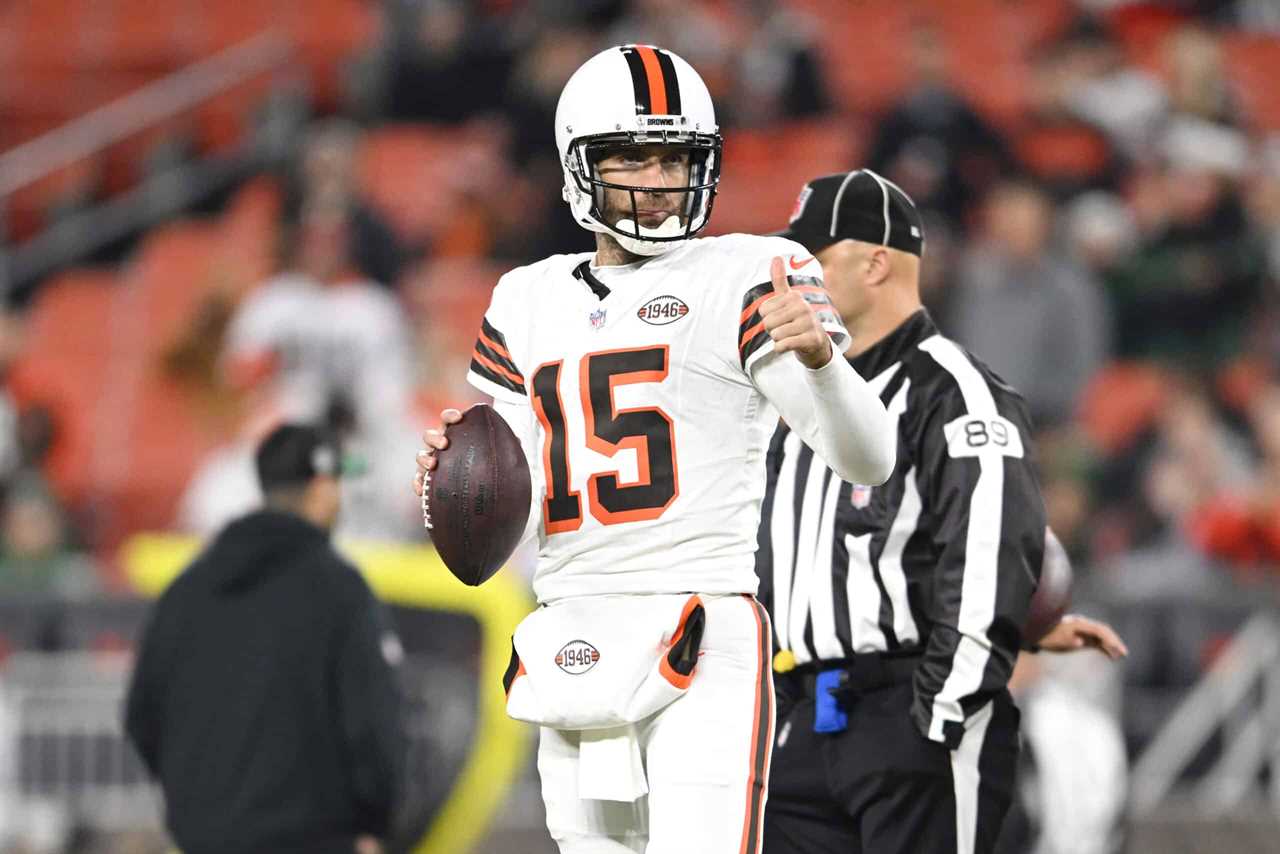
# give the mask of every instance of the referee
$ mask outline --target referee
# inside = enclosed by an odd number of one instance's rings
[[[1020,715],[1005,688],[1022,642],[1020,635],[1045,549],[1045,512],[1031,458],[1031,427],[1024,399],[978,360],[940,333],[919,300],[918,279],[924,239],[922,218],[903,190],[868,169],[817,178],[802,189],[786,235],[816,254],[824,269],[826,286],[853,339],[845,357],[877,389],[897,427],[897,463],[891,480],[875,488],[843,482],[783,424],[772,441],[758,555],[761,595],[774,620],[779,714],[764,838],[768,854],[978,854],[991,851],[1013,795]]]

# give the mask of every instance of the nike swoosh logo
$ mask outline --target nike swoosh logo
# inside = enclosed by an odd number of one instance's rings
[[[792,270],[799,270],[815,259],[811,256],[803,259],[797,263],[796,256],[792,255],[788,260],[788,264]]]

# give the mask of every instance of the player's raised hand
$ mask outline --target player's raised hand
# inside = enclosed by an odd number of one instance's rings
[[[416,458],[417,464],[417,470],[414,481],[414,490],[416,495],[421,496],[423,492],[424,480],[429,472],[437,465],[436,453],[447,447],[448,443],[446,432],[448,425],[458,423],[462,417],[461,413],[458,409],[449,408],[442,411],[441,416],[442,427],[425,430],[422,436],[425,448],[417,452]]]
[[[830,338],[802,295],[792,290],[786,276],[784,260],[776,256],[771,263],[771,278],[775,295],[763,303],[760,310],[765,329],[772,337],[775,352],[793,352],[807,368],[816,369],[826,365],[832,357],[833,350]]]

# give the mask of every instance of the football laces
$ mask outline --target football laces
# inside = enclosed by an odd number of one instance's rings
[[[427,471],[424,476],[421,503],[424,522],[424,525],[427,530],[432,530],[433,526],[431,518],[430,497],[431,472]]]

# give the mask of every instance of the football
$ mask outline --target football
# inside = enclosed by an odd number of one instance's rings
[[[1039,583],[1031,601],[1024,629],[1024,639],[1033,644],[1038,642],[1055,626],[1065,613],[1070,603],[1073,580],[1073,572],[1069,558],[1064,547],[1052,530],[1046,529],[1045,549]]]
[[[531,478],[520,442],[502,417],[490,405],[476,404],[464,412],[460,422],[446,426],[447,447],[437,454],[437,464],[426,482],[423,497],[424,520],[436,550],[447,567],[462,583],[476,587],[492,577],[510,558],[528,521],[531,497]]]

